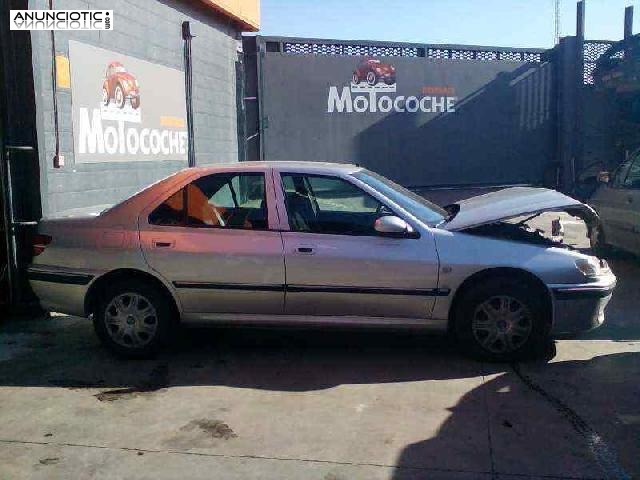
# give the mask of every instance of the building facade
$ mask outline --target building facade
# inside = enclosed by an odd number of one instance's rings
[[[259,0],[12,0],[0,6],[2,50],[0,84],[2,107],[0,131],[7,160],[2,169],[3,194],[3,255],[0,259],[0,276],[6,303],[9,290],[18,291],[20,262],[29,256],[25,238],[32,222],[47,217],[94,213],[129,196],[140,189],[182,168],[238,161],[239,92],[242,81],[241,32],[258,30],[259,24]],[[9,31],[9,13],[11,9],[47,10],[54,9],[113,9],[112,29],[96,31]]]

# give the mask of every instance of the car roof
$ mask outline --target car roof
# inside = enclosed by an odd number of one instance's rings
[[[206,174],[227,171],[244,171],[269,169],[286,170],[303,173],[348,174],[364,169],[358,165],[350,164],[323,162],[301,161],[249,161],[247,162],[241,162],[220,164],[204,167],[196,167],[183,170],[183,172],[191,172],[195,171]]]

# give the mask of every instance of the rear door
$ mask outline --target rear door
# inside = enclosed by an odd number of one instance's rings
[[[267,169],[254,171],[228,171],[202,176],[149,208],[140,218],[140,236],[145,256],[149,265],[174,285],[187,318],[219,313],[264,314],[279,314],[283,312],[284,290],[284,271],[283,248],[280,233],[271,227],[277,224],[271,174]]]
[[[287,284],[285,310],[286,314],[368,317],[429,318],[437,291],[438,260],[433,239],[427,231],[419,238],[393,238],[381,236],[374,230],[374,223],[379,216],[393,214],[388,207],[353,183],[342,177],[310,174],[291,173],[281,172],[281,193],[286,208],[289,230],[283,232]]]

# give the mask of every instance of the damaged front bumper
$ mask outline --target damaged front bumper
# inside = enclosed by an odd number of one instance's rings
[[[561,334],[576,333],[590,330],[601,326],[605,319],[605,309],[612,296],[616,283],[616,277],[610,273],[599,278],[596,282],[583,284],[566,284],[550,285],[553,299],[553,317],[552,334]]]

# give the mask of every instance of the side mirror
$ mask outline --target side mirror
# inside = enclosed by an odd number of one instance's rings
[[[386,215],[378,218],[375,222],[374,229],[383,236],[400,237],[411,237],[416,235],[412,227],[405,221],[397,216],[390,215]]]
[[[609,183],[610,179],[610,173],[607,171],[602,171],[597,173],[597,179],[598,183],[602,183],[606,184]]]

